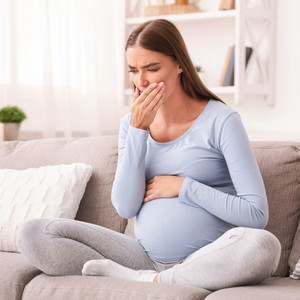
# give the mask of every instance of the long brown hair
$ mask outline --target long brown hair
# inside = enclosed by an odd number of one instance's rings
[[[223,102],[220,98],[213,93],[203,84],[198,75],[195,67],[193,64],[189,54],[182,36],[179,31],[173,23],[164,19],[158,19],[146,22],[134,29],[128,38],[126,45],[125,50],[137,44],[146,49],[164,54],[171,57],[177,61],[183,72],[181,74],[181,85],[185,93],[191,97],[199,99],[214,99]]]

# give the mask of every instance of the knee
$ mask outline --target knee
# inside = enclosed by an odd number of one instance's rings
[[[281,244],[277,237],[273,234],[271,232],[267,231],[264,230],[265,235],[264,240],[264,244],[266,248],[266,255],[269,255],[271,261],[269,261],[273,264],[273,268],[270,275],[272,275],[276,270],[277,269],[281,254]]]
[[[279,241],[275,235],[268,231],[259,229],[249,229],[252,231],[250,235],[251,235],[252,243],[254,247],[251,251],[255,251],[258,260],[261,266],[265,266],[266,271],[268,268],[268,276],[271,276],[277,269],[281,253],[281,245]]]
[[[34,250],[39,248],[39,246],[45,238],[45,229],[48,223],[49,223],[49,219],[45,219],[42,218],[38,219],[33,219],[26,221],[23,223],[18,231],[16,239],[16,244],[19,251],[26,256],[29,256],[26,254],[31,254],[35,251]]]
[[[281,253],[281,245],[278,239],[275,235],[268,231],[264,230],[256,230],[257,232],[255,233],[256,239],[256,243],[258,247],[262,250],[264,250],[269,254],[270,254],[275,258],[277,257],[279,261],[279,257]]]

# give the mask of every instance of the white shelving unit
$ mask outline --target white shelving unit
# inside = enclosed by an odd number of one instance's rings
[[[188,22],[190,23],[194,21],[199,22],[197,21],[205,20],[222,19],[235,17],[236,15],[236,10],[227,10],[225,11],[204,12],[190,13],[186,14],[182,14],[164,15],[152,17],[128,18],[126,21],[127,26],[128,25],[137,25],[147,21],[159,18],[167,19],[171,21],[176,23],[179,22],[183,23],[184,22]]]
[[[262,95],[268,105],[273,106],[275,103],[275,48],[275,10],[276,0],[261,0],[261,5],[258,7],[249,7],[249,0],[236,0],[236,9],[232,10],[220,11],[221,10],[183,14],[166,15],[154,17],[130,17],[140,15],[143,9],[137,5],[143,5],[143,1],[137,1],[136,6],[132,8],[130,0],[123,0],[124,14],[120,16],[119,20],[124,21],[124,27],[123,32],[125,35],[124,40],[119,43],[124,52],[125,40],[132,29],[136,26],[146,21],[158,18],[163,18],[171,21],[176,25],[184,25],[196,27],[205,22],[209,21],[206,25],[209,31],[209,26],[210,22],[226,20],[230,19],[234,22],[235,68],[234,86],[208,86],[214,93],[221,96],[228,95],[233,95],[235,104],[244,101],[246,95]],[[245,37],[247,34],[248,46],[250,40],[253,51],[249,64],[251,60],[260,74],[262,81],[258,84],[248,84],[246,80],[245,63]],[[124,57],[123,70],[124,77],[122,81],[123,93],[120,94],[120,100],[124,106],[129,105],[132,92],[129,83],[124,53],[120,53],[120,57]],[[268,54],[267,63],[261,58],[259,49],[264,39],[268,39],[267,47]],[[253,30],[251,23],[252,19],[260,20],[259,32]]]

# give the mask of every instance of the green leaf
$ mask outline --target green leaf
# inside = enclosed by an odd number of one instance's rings
[[[5,123],[11,122],[16,123],[20,123],[24,121],[27,117],[22,109],[16,106],[4,106],[0,111],[0,122]]]

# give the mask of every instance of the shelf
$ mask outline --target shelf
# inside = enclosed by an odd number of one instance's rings
[[[151,20],[159,18],[168,20],[173,22],[180,23],[200,22],[209,20],[214,21],[218,19],[225,19],[236,18],[237,14],[236,10],[215,10],[217,11],[197,12],[195,13],[177,14],[162,15],[145,17],[129,18],[125,21],[127,25],[137,25],[145,22]],[[246,13],[247,17],[251,18],[262,19],[269,19],[271,15],[269,10],[261,8],[247,8]]]
[[[170,21],[178,23],[199,22],[207,20],[225,19],[230,18],[234,18],[236,15],[236,10],[231,10],[221,11],[217,10],[219,11],[205,12],[188,13],[184,14],[176,14],[164,15],[147,17],[129,18],[126,20],[126,24],[129,25],[137,25],[145,22],[151,20],[159,18],[166,19]]]
[[[268,86],[261,84],[249,84],[244,87],[244,89],[245,93],[249,94],[264,95],[268,95],[270,91],[268,87]],[[210,90],[216,94],[222,94],[220,95],[227,94],[234,94],[236,91],[236,87],[234,86],[212,86],[207,88],[211,89]]]
[[[220,97],[233,96],[235,104],[242,103],[247,95],[256,95],[263,96],[267,105],[273,106],[275,102],[275,51],[276,47],[275,42],[275,24],[276,18],[275,11],[276,1],[270,1],[260,0],[259,4],[251,6],[251,1],[243,0],[237,0],[235,9],[229,10],[202,11],[191,13],[162,15],[158,16],[128,17],[141,14],[144,10],[143,1],[136,1],[138,4],[133,13],[129,4],[130,0],[123,0],[127,5],[127,14],[124,21],[124,26],[127,34],[136,26],[148,21],[159,19],[167,19],[183,29],[187,29],[191,28],[191,32],[187,35],[189,39],[192,39],[192,34],[197,34],[197,26],[204,26],[207,31],[211,26],[215,32],[219,27],[222,32],[224,22],[227,31],[234,33],[234,40],[233,42],[236,46],[235,58],[234,62],[235,82],[235,86],[207,86],[211,91]],[[253,48],[253,52],[251,62],[260,77],[259,84],[249,84],[246,82],[256,82],[255,77],[247,78],[244,63],[242,63],[245,59],[243,50],[248,44]],[[134,92],[129,87],[128,82],[124,80],[125,91],[121,94],[124,98],[127,105]],[[260,48],[267,47],[272,50],[266,59],[261,54]],[[222,40],[221,43],[225,44],[227,40]],[[265,45],[262,43],[265,39],[267,37]],[[230,22],[234,26],[227,26]],[[217,83],[216,78],[211,78],[213,80]],[[250,75],[254,75],[253,71]],[[232,44],[232,41],[227,42]]]

